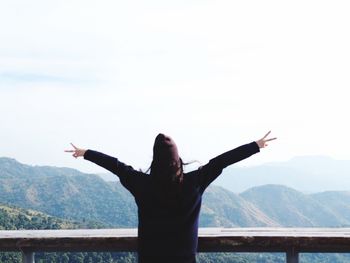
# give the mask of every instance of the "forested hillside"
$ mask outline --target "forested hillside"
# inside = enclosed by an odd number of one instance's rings
[[[11,207],[1,204],[0,205],[0,230],[11,230],[34,229],[66,229],[89,228],[101,228],[103,225],[90,222],[79,222],[66,220],[50,216],[40,212],[16,207]],[[41,263],[65,262],[66,263],[72,262],[77,263],[91,262],[95,263],[116,262],[135,262],[136,257],[135,253],[88,253],[36,253],[35,258],[36,262]],[[8,252],[6,253],[0,253],[0,263],[12,263],[21,262],[21,253]]]

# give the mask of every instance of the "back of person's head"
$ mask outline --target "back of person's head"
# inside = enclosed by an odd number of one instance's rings
[[[181,159],[178,153],[178,149],[173,139],[170,137],[161,133],[157,135],[154,143],[153,152],[153,160],[151,166],[151,175],[161,182],[166,183],[181,183],[183,179],[183,164]]]

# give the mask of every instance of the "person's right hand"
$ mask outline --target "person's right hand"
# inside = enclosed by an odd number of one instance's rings
[[[256,142],[260,149],[261,148],[266,148],[264,147],[268,146],[267,142],[278,139],[276,137],[272,138],[267,138],[268,136],[271,132],[270,130],[264,137],[259,140],[256,141]]]
[[[76,158],[84,156],[84,155],[86,151],[85,149],[81,149],[77,147],[71,143],[71,144],[74,149],[75,150],[65,150],[65,152],[69,152],[74,154],[71,155]]]

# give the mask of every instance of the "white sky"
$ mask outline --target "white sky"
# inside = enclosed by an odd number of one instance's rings
[[[349,139],[350,129],[348,114],[350,110],[347,93],[350,86],[350,1],[270,1],[219,1],[162,1],[158,0],[140,1],[85,1],[9,0],[0,2],[0,156],[11,157],[28,164],[67,166],[90,172],[103,172],[99,168],[87,162],[76,160],[62,151],[72,142],[81,147],[96,149],[118,157],[136,168],[147,168],[151,160],[154,137],[160,132],[171,135],[175,140],[184,159],[205,162],[216,155],[237,146],[261,138],[269,129],[278,139],[260,154],[244,162],[245,165],[284,160],[299,155],[327,155],[339,159],[349,159]]]

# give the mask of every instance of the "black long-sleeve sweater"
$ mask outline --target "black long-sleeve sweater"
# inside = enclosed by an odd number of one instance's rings
[[[258,152],[259,148],[256,142],[252,142],[241,146],[218,156],[212,159],[205,165],[194,171],[184,174],[184,178],[181,186],[181,191],[177,198],[176,202],[168,202],[160,192],[152,176],[135,170],[131,167],[119,161],[118,159],[93,150],[87,150],[84,156],[85,159],[93,162],[105,168],[118,176],[122,185],[128,189],[134,197],[138,208],[138,216],[139,220],[138,229],[138,246],[139,262],[195,262],[195,253],[197,252],[198,236],[198,220],[200,211],[202,194],[211,182],[215,180],[222,172],[224,168],[232,164],[240,161]]]

